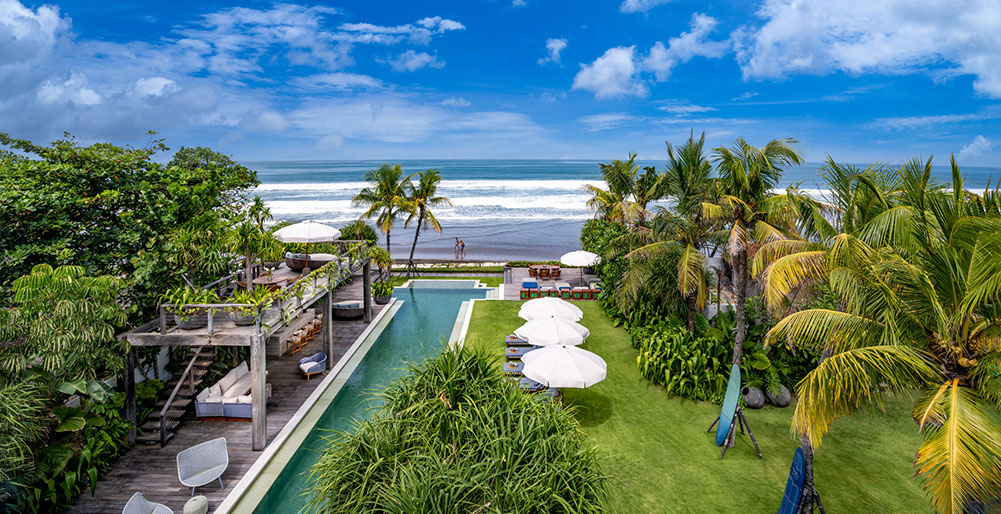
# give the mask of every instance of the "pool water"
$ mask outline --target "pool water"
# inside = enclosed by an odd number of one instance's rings
[[[393,297],[405,301],[371,348],[355,369],[335,398],[277,478],[256,508],[254,513],[294,514],[300,512],[309,500],[304,494],[309,470],[318,459],[332,430],[345,430],[350,428],[353,420],[367,418],[378,404],[372,393],[384,388],[400,375],[405,363],[419,361],[438,354],[444,347],[456,321],[462,302],[485,297],[488,289],[459,288],[467,284],[454,284],[449,288],[396,288]]]

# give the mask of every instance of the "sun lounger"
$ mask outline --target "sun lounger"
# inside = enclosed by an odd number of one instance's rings
[[[511,335],[506,336],[505,340],[506,346],[531,346],[528,341],[520,338],[515,335],[511,334]]]
[[[520,375],[523,373],[524,363],[519,361],[509,361],[504,363],[504,372],[509,374]]]
[[[565,300],[572,300],[572,287],[570,283],[566,282],[556,282],[555,285],[559,293],[559,297]]]
[[[507,347],[505,350],[505,355],[508,360],[519,360],[527,353],[535,349],[535,347],[533,346],[526,347],[522,346],[517,347]]]
[[[519,381],[519,386],[522,390],[532,392],[541,390],[546,387],[540,383],[528,378],[521,378]]]
[[[539,297],[539,286],[537,280],[530,278],[523,278],[521,286],[521,299],[533,299]]]

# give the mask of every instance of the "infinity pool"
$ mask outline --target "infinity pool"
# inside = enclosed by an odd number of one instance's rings
[[[415,282],[416,288],[396,288],[393,296],[404,303],[349,377],[337,395],[286,465],[256,508],[254,513],[296,514],[308,503],[308,497],[304,495],[309,469],[318,459],[332,431],[347,430],[353,420],[367,418],[378,403],[371,393],[383,388],[400,375],[405,362],[419,361],[439,353],[451,333],[463,301],[485,298],[489,289],[471,287],[476,283],[463,281],[451,284],[428,282]]]

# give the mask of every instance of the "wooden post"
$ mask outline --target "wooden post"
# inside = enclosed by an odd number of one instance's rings
[[[364,320],[367,323],[371,322],[372,318],[372,298],[371,293],[370,260],[366,258],[364,263],[362,272],[363,276]]]
[[[325,326],[323,327],[325,340],[325,352],[327,355],[327,370],[333,369],[334,363],[334,332],[332,320],[333,290],[332,287],[325,296],[323,304],[323,319]]]
[[[125,409],[125,414],[126,418],[129,422],[129,429],[127,437],[128,446],[134,446],[136,437],[136,408],[135,377],[136,355],[134,347],[130,344],[127,352],[127,363],[125,381],[125,392],[126,396]]]
[[[252,412],[252,450],[257,451],[263,450],[267,443],[266,396],[266,363],[263,333],[260,324],[259,316],[256,325],[257,331],[251,340],[250,372],[251,376]]]

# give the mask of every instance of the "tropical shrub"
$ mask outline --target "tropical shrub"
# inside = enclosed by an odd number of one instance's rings
[[[390,281],[376,281],[372,283],[372,295],[376,297],[387,297],[392,295],[394,287]]]
[[[344,240],[364,240],[374,245],[378,242],[379,237],[375,228],[368,224],[363,220],[357,220],[341,227],[341,235],[339,239]]]
[[[705,335],[698,337],[691,333],[680,319],[672,318],[656,325],[629,329],[633,346],[638,349],[637,364],[642,375],[653,383],[664,386],[667,393],[692,400],[722,403],[730,368],[731,348],[722,338]]]
[[[380,395],[385,403],[370,420],[356,423],[350,431],[333,436],[309,477],[310,510],[324,512],[444,513],[498,513],[521,512],[546,513],[601,513],[605,479],[599,472],[596,451],[589,443],[569,409],[525,392],[506,381],[496,360],[484,353],[455,348],[423,362],[409,365],[406,373]]]

